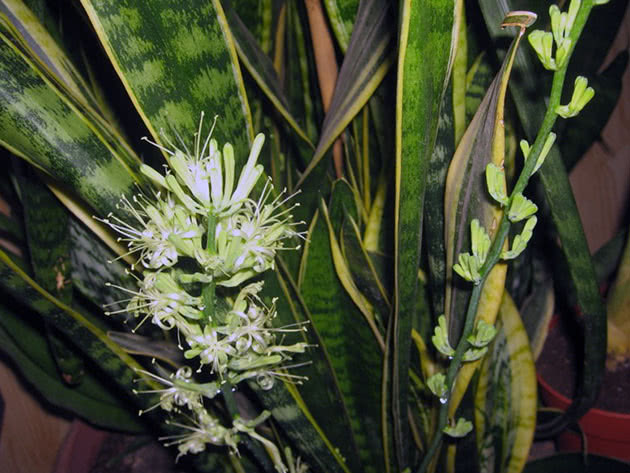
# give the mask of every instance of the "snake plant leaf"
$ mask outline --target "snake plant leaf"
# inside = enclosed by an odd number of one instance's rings
[[[196,131],[201,111],[221,117],[213,135],[221,143],[229,142],[233,144],[238,165],[244,164],[253,134],[251,117],[233,42],[220,1],[185,0],[176,3],[157,0],[111,2],[103,0],[81,0],[83,5],[101,42],[138,112],[155,140],[159,143],[164,139],[159,135],[162,129],[174,141],[175,134],[192,139],[192,133]]]
[[[156,387],[155,383],[142,375],[138,375],[133,371],[141,369],[140,365],[107,337],[106,333],[87,316],[64,304],[46,291],[24,272],[16,262],[7,255],[4,251],[0,250],[0,287],[9,293],[27,307],[37,312],[59,330],[79,348],[85,355],[89,357],[109,376],[121,387],[129,393],[140,385],[133,381],[140,379],[149,386]],[[146,402],[147,398],[137,398],[137,402]]]
[[[454,120],[454,115],[452,98],[453,94],[447,89],[443,99],[438,122],[438,129],[435,146],[428,166],[425,195],[424,222],[424,232],[423,239],[427,249],[427,259],[429,274],[429,286],[431,290],[431,304],[434,314],[443,314],[446,271],[446,254],[444,238],[444,227],[443,206],[446,178],[449,162],[455,151]],[[458,70],[454,68],[453,75]]]
[[[228,5],[226,9],[226,17],[229,23],[230,29],[234,37],[234,41],[239,57],[246,69],[254,79],[263,92],[297,135],[312,148],[315,148],[306,134],[289,111],[288,104],[283,92],[280,88],[280,81],[275,71],[274,66],[269,57],[265,55],[252,35],[247,29],[233,8]]]
[[[169,363],[172,367],[176,369],[184,365],[186,361],[183,356],[181,351],[174,342],[165,340],[156,340],[149,337],[127,332],[112,331],[108,331],[107,336],[128,353],[149,357]]]
[[[3,91],[0,101],[0,143],[14,153],[62,182],[80,196],[99,213],[105,214],[114,209],[122,193],[131,193],[135,173],[134,169],[139,162],[132,154],[113,144],[111,137],[104,135],[101,127],[95,126],[78,101],[58,87],[51,76],[28,56],[13,40],[9,25],[0,21],[0,86]]]
[[[352,436],[346,440],[347,445],[339,448],[348,448],[358,453],[359,466],[357,471],[375,472],[384,470],[383,448],[380,437],[381,413],[381,381],[380,376],[382,359],[381,350],[365,319],[345,290],[336,273],[332,255],[329,230],[325,219],[319,215],[310,226],[301,269],[301,280],[300,289],[311,316],[313,326],[318,332],[322,342],[322,347],[330,356],[331,362],[351,424]],[[336,235],[339,231],[346,213],[356,216],[355,202],[352,192],[344,181],[339,181],[335,184],[328,208],[330,221]]]
[[[568,273],[575,289],[577,304],[584,316],[584,361],[580,387],[572,405],[564,416],[545,428],[546,434],[554,434],[585,413],[594,402],[603,376],[606,353],[606,311],[599,292],[590,254],[565,168],[558,150],[554,146],[538,172],[544,187],[545,195],[568,266]],[[535,77],[536,59],[522,48],[517,55],[515,80],[511,84],[510,91],[515,103],[518,116],[528,139],[533,141],[545,112],[544,104],[534,102],[528,94],[532,89],[532,84],[522,82],[528,78]],[[510,2],[491,0],[483,0],[479,3],[491,36],[494,40],[503,34],[496,25],[497,17],[504,13]]]
[[[533,439],[536,421],[537,397],[537,387],[534,363],[529,341],[519,313],[509,294],[505,291],[499,312],[498,321],[498,333],[490,348],[490,353],[482,364],[475,397],[475,423],[478,453],[481,461],[480,470],[485,473],[518,473],[522,470],[527,460]]]
[[[111,393],[111,387],[103,384],[100,377],[91,373],[86,374],[78,386],[69,386],[60,379],[54,362],[50,355],[49,346],[45,331],[32,320],[37,315],[29,314],[26,309],[13,312],[4,303],[0,308],[0,344],[4,352],[18,364],[23,375],[43,396],[53,404],[70,411],[102,427],[133,432],[139,432],[145,429],[135,410],[131,409],[119,400],[117,396]]]
[[[262,403],[271,413],[273,417],[279,424],[291,441],[300,446],[307,459],[307,463],[312,467],[314,471],[322,473],[331,472],[335,473],[339,472],[350,473],[350,469],[346,466],[344,458],[327,439],[315,421],[308,408],[300,396],[295,386],[288,384],[275,383],[272,389],[266,391],[261,389],[256,382],[252,382],[248,385],[254,390]]]
[[[388,315],[391,310],[390,292],[387,269],[388,261],[386,256],[372,252],[368,252],[361,238],[357,223],[348,215],[343,224],[340,242],[343,257],[347,262],[357,286],[368,299],[379,310],[381,314]]]
[[[26,3],[20,0],[3,0],[0,4],[0,11],[19,32],[21,40],[56,77],[65,84],[74,95],[81,98],[88,105],[97,109],[97,101],[90,88],[77,69],[70,60],[60,44],[60,31],[48,31],[53,25],[49,24],[43,25],[44,18],[39,18]]]
[[[393,63],[393,51],[394,43],[392,23],[392,3],[382,0],[368,0],[360,3],[352,35],[347,52],[341,67],[329,109],[323,124],[321,134],[313,157],[297,184],[298,188],[320,162],[335,140],[366,103],[383,79]]]
[[[329,354],[315,325],[311,322],[312,317],[298,289],[297,284],[293,281],[283,260],[278,260],[279,271],[269,272],[266,278],[263,292],[269,299],[276,298],[277,318],[276,326],[285,326],[306,323],[306,332],[288,333],[285,343],[289,344],[305,341],[310,345],[306,353],[295,357],[291,364],[299,365],[290,370],[289,374],[307,377],[302,384],[298,384],[295,398],[296,406],[307,405],[308,417],[316,431],[320,433],[323,443],[332,451],[327,455],[332,455],[333,464],[342,456],[346,459],[345,463],[353,472],[357,465],[358,452],[352,449],[348,441],[352,436],[350,420],[335,373],[332,367]],[[329,417],[333,411],[335,415],[334,420]],[[344,468],[339,463],[336,468]],[[283,421],[290,422],[291,418]],[[311,448],[306,444],[304,448]]]
[[[547,334],[549,330],[549,326],[555,307],[555,296],[550,269],[546,266],[545,262],[535,258],[533,262],[532,289],[530,294],[525,298],[520,309],[524,326],[525,326],[534,358],[537,359],[542,351]]]
[[[71,257],[72,279],[74,287],[90,301],[98,306],[113,304],[121,299],[121,291],[106,284],[114,282],[119,286],[136,289],[136,282],[126,269],[126,265],[120,260],[115,260],[118,255],[109,248],[81,222],[77,218],[72,218],[69,225],[71,240]]]
[[[36,281],[47,291],[55,294],[58,299],[67,305],[72,305],[73,291],[71,277],[70,242],[69,227],[70,215],[68,211],[40,181],[32,173],[16,178],[22,198],[30,261]],[[65,382],[73,385],[81,383],[85,370],[83,361],[76,351],[51,328],[49,324],[45,323],[46,335],[49,341],[52,355]]]
[[[385,348],[383,337],[376,322],[373,307],[363,294],[357,287],[348,264],[343,255],[330,218],[325,202],[322,200],[320,204],[320,208],[328,229],[332,257],[335,270],[338,278],[345,290],[361,313],[370,327],[382,350]]]
[[[399,50],[397,67],[395,181],[395,307],[391,322],[393,327],[391,341],[392,385],[392,408],[397,461],[399,471],[408,466],[407,449],[409,432],[407,407],[408,403],[408,376],[412,321],[417,297],[417,279],[420,257],[422,216],[428,168],[435,142],[442,99],[448,80],[455,41],[452,34],[454,22],[454,5],[452,1],[441,1],[421,3],[401,1],[400,15]]]
[[[360,1],[356,0],[325,0],[324,5],[326,9],[328,19],[336,39],[342,52],[345,54],[348,48]]]
[[[449,325],[449,333],[454,343],[459,339],[462,321],[460,314],[465,313],[470,293],[470,286],[461,284],[453,272],[453,266],[459,255],[469,250],[471,242],[467,231],[474,218],[492,235],[501,217],[502,213],[488,193],[485,184],[485,170],[489,162],[500,168],[505,156],[503,110],[509,76],[520,39],[520,34],[512,44],[500,70],[491,85],[463,137],[451,162],[447,176],[444,206],[445,214],[446,276],[445,314]],[[501,286],[505,276],[505,267],[499,264],[490,274],[489,279],[494,280]],[[486,286],[484,298],[488,295],[488,288],[495,283]],[[487,322],[493,323],[492,315]],[[495,317],[498,304],[494,311]]]

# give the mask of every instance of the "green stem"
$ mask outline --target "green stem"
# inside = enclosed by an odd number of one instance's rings
[[[585,0],[580,9],[570,35],[572,42],[571,48],[562,67],[555,71],[553,79],[548,107],[534,143],[525,162],[523,169],[512,191],[506,209],[509,209],[515,195],[524,190],[530,179],[546,140],[554,125],[557,118],[556,108],[560,103],[568,65],[578,39],[585,25],[593,5],[592,0]],[[481,276],[480,283],[474,286],[469,302],[463,332],[450,365],[447,371],[446,386],[451,390],[462,363],[463,354],[469,346],[467,339],[473,329],[478,306],[483,287],[490,272],[500,259],[504,244],[510,229],[510,221],[504,211],[501,221],[485,262],[479,271]],[[437,452],[442,440],[444,428],[448,420],[449,400],[440,407],[437,428],[431,444],[416,473],[425,473]]]

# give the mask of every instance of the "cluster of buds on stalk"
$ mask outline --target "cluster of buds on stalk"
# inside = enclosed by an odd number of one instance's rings
[[[298,241],[305,236],[296,228],[303,222],[293,223],[290,212],[297,204],[286,206],[292,196],[286,196],[284,190],[275,197],[270,179],[266,181],[257,199],[249,197],[263,173],[263,167],[257,161],[265,139],[263,134],[256,135],[247,161],[236,184],[234,148],[227,142],[221,151],[212,136],[213,125],[206,139],[202,142],[203,113],[191,152],[177,134],[177,145],[163,135],[165,146],[147,140],[162,150],[167,160],[164,175],[144,164],[140,171],[153,183],[152,195],[140,194],[130,198],[123,196],[118,206],[119,214],[100,219],[121,235],[119,239],[138,260],[130,271],[139,271],[136,290],[110,283],[128,296],[106,314],[128,313],[140,320],[136,328],[148,320],[163,330],[175,330],[185,358],[197,362],[197,372],[210,382],[196,383],[191,367],[183,366],[173,373],[148,374],[166,387],[162,390],[148,392],[160,394],[160,401],[152,409],[158,406],[168,412],[190,411],[185,417],[189,422],[169,422],[174,426],[184,429],[186,433],[169,437],[170,444],[177,444],[181,454],[201,452],[206,444],[227,445],[235,452],[240,433],[264,441],[253,429],[267,418],[268,412],[247,423],[235,417],[232,427],[225,427],[203,403],[220,393],[222,384],[235,385],[246,379],[255,380],[262,389],[271,389],[276,378],[300,382],[302,377],[286,373],[292,354],[304,352],[308,345],[304,341],[285,346],[278,333],[306,331],[304,324],[273,328],[273,321],[276,316],[276,299],[265,305],[260,295],[264,283],[251,280],[274,266],[275,252],[286,249],[299,249]],[[274,461],[279,471],[286,471],[279,453]]]

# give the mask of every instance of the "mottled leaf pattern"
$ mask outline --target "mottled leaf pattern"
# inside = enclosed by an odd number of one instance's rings
[[[218,0],[206,1],[187,0],[174,3],[166,1],[129,1],[83,0],[82,4],[133,102],[155,139],[165,141],[160,135],[161,128],[173,140],[177,131],[187,145],[191,144],[202,110],[211,117],[217,114],[220,119],[213,135],[221,143],[228,141],[234,145],[237,164],[244,164],[253,134],[249,109],[235,52],[222,8]]]
[[[408,377],[411,325],[417,297],[417,275],[420,259],[422,216],[428,166],[432,155],[437,132],[441,101],[447,83],[451,57],[454,5],[452,1],[445,0],[427,3],[401,2],[399,50],[397,69],[396,125],[395,254],[395,306],[393,318],[391,360],[393,369],[392,378],[392,407],[397,460],[399,469],[403,469],[408,466],[407,448],[409,435],[408,426]]]

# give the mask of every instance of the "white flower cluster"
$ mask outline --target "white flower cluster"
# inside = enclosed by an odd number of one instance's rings
[[[291,221],[291,207],[285,208],[288,199],[283,192],[273,199],[273,187],[268,179],[257,201],[249,197],[264,170],[257,160],[264,142],[264,134],[256,136],[247,161],[236,184],[234,150],[228,142],[220,151],[211,131],[203,145],[201,141],[203,118],[202,114],[192,154],[178,136],[180,148],[165,138],[171,149],[152,142],[164,152],[168,162],[164,176],[145,164],[140,169],[156,187],[152,197],[140,194],[129,199],[123,196],[118,207],[120,215],[111,214],[101,220],[119,233],[130,254],[135,254],[143,270],[136,291],[110,283],[130,297],[118,302],[123,307],[106,313],[111,314],[127,312],[140,319],[138,326],[148,319],[163,330],[177,329],[178,340],[184,339],[188,347],[180,346],[186,359],[195,359],[199,364],[199,370],[216,381],[202,384],[195,383],[191,368],[183,366],[171,376],[150,375],[165,385],[165,389],[151,392],[160,394],[159,406],[167,412],[180,412],[183,407],[192,411],[191,425],[170,423],[188,429],[188,433],[169,438],[173,444],[178,444],[180,454],[203,451],[205,443],[229,446],[235,450],[239,431],[254,436],[253,427],[242,423],[226,428],[204,407],[203,398],[214,398],[224,381],[234,385],[246,379],[255,379],[263,389],[270,389],[277,377],[298,382],[303,378],[285,372],[292,354],[305,352],[306,341],[283,346],[284,336],[278,341],[275,334],[307,330],[302,323],[274,329],[272,322],[276,315],[275,298],[268,307],[259,296],[264,283],[247,281],[274,266],[275,253],[282,249],[297,249],[296,240],[304,236]]]

